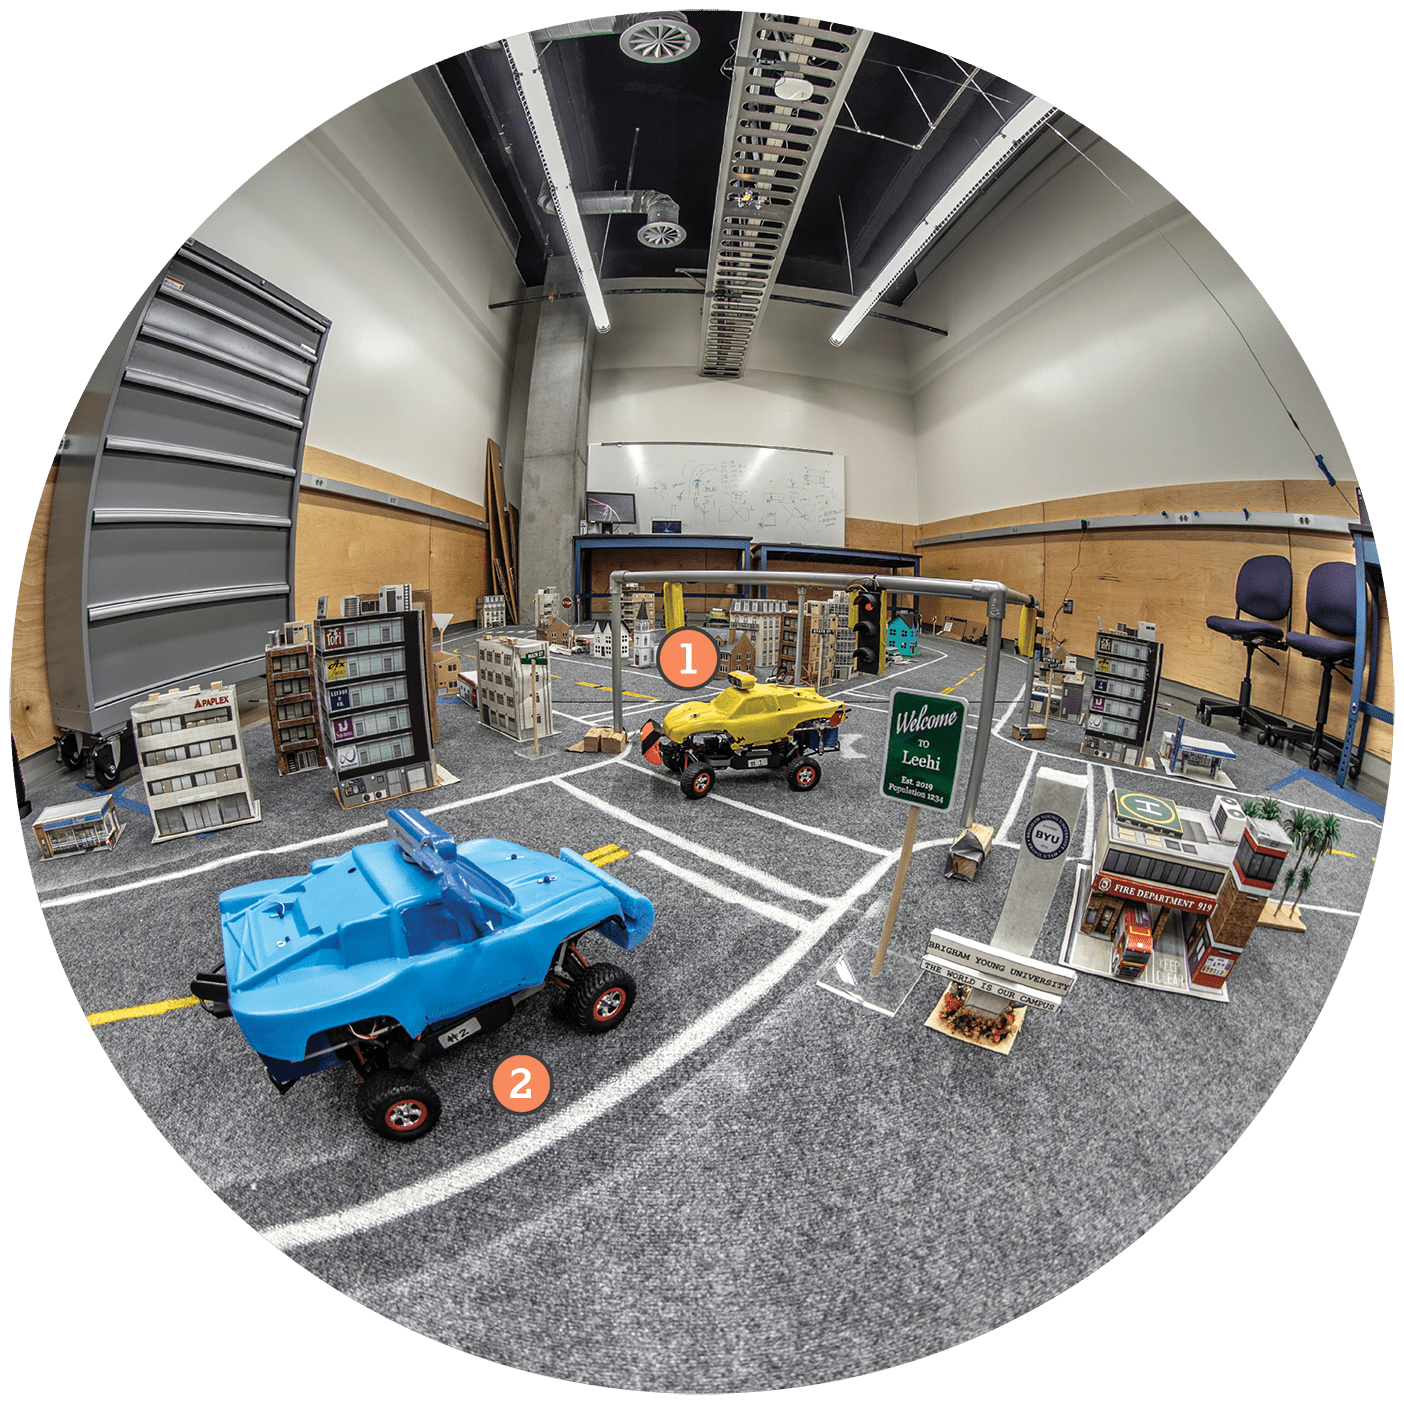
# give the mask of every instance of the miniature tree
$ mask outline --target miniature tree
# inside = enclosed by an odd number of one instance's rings
[[[1282,905],[1287,901],[1293,884],[1302,865],[1304,855],[1312,843],[1314,834],[1320,823],[1314,816],[1301,809],[1293,809],[1290,816],[1282,824],[1289,838],[1294,843],[1294,851],[1290,859],[1283,864],[1283,888],[1282,895],[1277,904],[1276,912],[1280,914]]]
[[[1267,798],[1261,802],[1259,807],[1261,811],[1260,817],[1268,821],[1281,823],[1282,819],[1282,810],[1280,805],[1275,799]]]
[[[1246,799],[1240,804],[1244,815],[1249,818],[1266,818],[1265,807],[1263,803],[1255,799]]]
[[[1310,888],[1312,877],[1311,867],[1303,867],[1297,878],[1297,893],[1291,914],[1295,918],[1298,914],[1298,908],[1303,897]]]
[[[1310,854],[1310,863],[1299,871],[1296,879],[1297,894],[1292,910],[1292,916],[1297,916],[1301,900],[1310,887],[1314,870],[1321,857],[1332,850],[1336,842],[1340,841],[1341,829],[1339,816],[1332,814],[1313,820],[1311,840],[1303,855]]]

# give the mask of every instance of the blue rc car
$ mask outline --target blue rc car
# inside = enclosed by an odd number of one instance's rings
[[[587,1033],[602,1033],[622,1022],[635,1000],[635,983],[627,972],[611,964],[589,964],[577,948],[581,936],[595,930],[625,950],[638,946],[654,925],[650,900],[563,847],[559,860],[502,840],[480,839],[461,844],[414,809],[393,809],[386,816],[392,840],[356,846],[348,854],[315,862],[306,876],[251,883],[220,894],[224,962],[214,972],[199,972],[190,989],[215,1017],[233,1017],[281,1093],[304,1076],[348,1063],[361,1081],[357,1106],[370,1129],[392,1140],[410,1140],[430,1131],[440,1115],[440,1099],[419,1070],[422,1064],[476,1035],[504,1024],[520,1001],[544,988],[555,993],[567,1018]]]

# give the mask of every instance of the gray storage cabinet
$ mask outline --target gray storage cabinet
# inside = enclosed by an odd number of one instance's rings
[[[68,427],[59,455],[47,557],[45,618],[49,686],[62,757],[73,769],[93,755],[100,781],[115,783],[119,761],[113,738],[128,722],[132,705],[149,694],[222,680],[227,686],[262,673],[267,633],[294,617],[294,555],[299,476],[312,398],[330,321],[264,280],[192,239],[182,247],[135,308],[96,368]]]

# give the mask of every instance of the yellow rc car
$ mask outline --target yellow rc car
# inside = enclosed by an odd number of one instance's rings
[[[817,786],[822,773],[818,755],[839,750],[837,729],[847,715],[844,705],[824,698],[812,688],[762,684],[750,673],[728,673],[732,685],[708,702],[685,702],[667,712],[661,728],[650,718],[639,731],[639,743],[645,760],[679,774],[682,793],[687,799],[699,799],[711,792],[717,769],[782,769],[791,789],[804,792]]]

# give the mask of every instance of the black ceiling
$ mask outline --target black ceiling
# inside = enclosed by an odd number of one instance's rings
[[[1030,95],[1016,86],[982,70],[962,94],[958,90],[974,66],[890,36],[875,33],[852,83],[847,106],[819,164],[780,272],[779,283],[843,294],[861,290],[966,164]],[[676,199],[687,239],[674,249],[653,250],[636,242],[639,216],[622,216],[585,218],[596,265],[603,278],[674,278],[677,268],[706,269],[740,13],[691,11],[687,18],[702,40],[696,52],[672,64],[644,64],[625,56],[614,34],[557,40],[545,45],[543,67],[576,190],[657,189]],[[528,287],[543,282],[546,252],[565,253],[558,222],[537,208],[543,170],[503,50],[489,46],[445,60],[438,69],[521,235],[516,263]],[[997,178],[1006,189],[1021,177],[1029,163],[1020,160]],[[916,284],[911,274],[884,299],[898,305]]]

